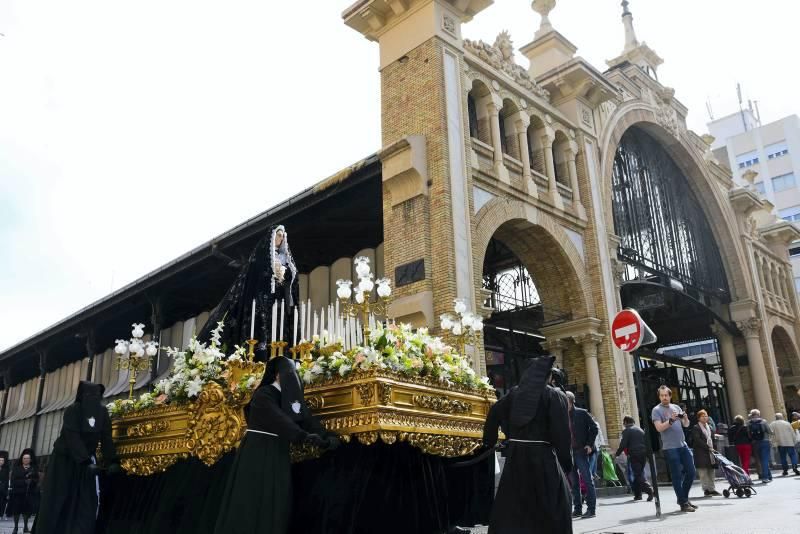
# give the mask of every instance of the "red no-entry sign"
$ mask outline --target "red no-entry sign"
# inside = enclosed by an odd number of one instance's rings
[[[611,332],[613,341],[620,350],[628,352],[632,352],[641,346],[644,338],[644,334],[646,327],[643,320],[635,310],[625,309],[618,313],[613,320]]]

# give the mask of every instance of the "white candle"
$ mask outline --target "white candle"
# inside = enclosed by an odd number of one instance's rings
[[[271,342],[276,342],[277,318],[277,301],[273,303],[272,311],[271,332]]]
[[[295,306],[294,309],[294,318],[293,339],[293,345],[291,346],[296,346],[297,344],[298,328],[298,313],[297,306]]]
[[[313,316],[313,318],[312,337],[318,334],[318,315],[316,311],[314,311]]]
[[[284,318],[285,300],[282,300],[281,303],[280,325],[279,335],[278,337],[280,341],[283,341],[284,335]]]
[[[251,314],[250,335],[250,339],[254,339],[254,327],[255,323],[256,303],[256,299],[253,299],[252,302]]]
[[[336,338],[340,337],[341,335],[341,320],[339,306],[339,300],[337,299],[335,303],[335,308],[336,326],[337,324],[336,333]]]
[[[311,302],[309,298],[306,307],[306,318],[307,322],[306,333],[307,340],[311,340],[313,334],[312,325],[312,311]]]
[[[300,326],[302,331],[300,336],[302,340],[303,338],[304,340],[303,334],[307,335],[307,330],[305,326],[305,313],[306,309],[305,307],[305,303],[301,303],[300,310]]]

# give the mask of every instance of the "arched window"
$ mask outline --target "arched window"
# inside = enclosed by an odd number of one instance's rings
[[[528,144],[530,164],[532,170],[544,177],[546,174],[545,161],[545,157],[542,139],[544,132],[544,124],[541,118],[535,116],[531,116],[527,133],[528,137]]]
[[[514,123],[515,117],[519,110],[517,106],[509,99],[503,100],[503,106],[499,114],[499,120],[501,139],[502,152],[516,159],[520,159],[519,148],[519,144]]]
[[[711,229],[701,205],[698,201],[686,177],[660,143],[640,128],[632,127],[624,133],[615,154],[612,183],[612,196],[615,231],[621,239],[619,255],[622,260],[636,268],[655,275],[665,275],[693,288],[722,299],[728,296],[728,287],[722,260]]]
[[[476,105],[475,100],[471,92],[468,95],[468,111],[469,127],[470,137],[475,138],[479,138],[478,127],[478,118]]]
[[[552,147],[556,181],[565,186],[570,187],[570,182],[568,165],[567,160],[567,151],[569,147],[569,142],[565,134],[561,131],[557,131],[555,137]]]

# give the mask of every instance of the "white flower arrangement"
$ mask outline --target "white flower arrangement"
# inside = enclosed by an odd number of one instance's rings
[[[171,374],[154,385],[152,392],[144,393],[136,400],[122,399],[111,402],[107,406],[110,416],[115,416],[164,404],[189,402],[197,398],[207,383],[216,382],[225,389],[244,389],[251,390],[258,386],[259,381],[255,375],[245,374],[238,384],[228,384],[227,361],[242,361],[245,356],[245,348],[237,345],[231,356],[225,356],[220,347],[221,333],[225,325],[221,320],[212,332],[208,344],[199,342],[194,335],[185,351],[170,347],[164,349],[173,360],[173,364]]]
[[[427,329],[419,329],[415,333],[410,325],[403,324],[399,326],[393,324],[386,327],[377,327],[370,332],[368,344],[342,353],[340,345],[325,345],[318,339],[313,339],[312,359],[303,362],[299,371],[305,384],[312,384],[330,379],[336,376],[344,377],[355,371],[364,371],[374,368],[391,370],[402,375],[428,377],[447,385],[455,384],[475,390],[489,391],[493,389],[487,377],[478,377],[466,359],[440,338],[431,336]]]

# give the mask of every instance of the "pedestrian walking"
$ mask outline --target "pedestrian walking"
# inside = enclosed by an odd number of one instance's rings
[[[507,438],[506,461],[494,503],[489,526],[489,534],[514,534],[533,532],[553,534],[572,534],[572,523],[570,516],[570,493],[565,474],[572,470],[568,404],[567,398],[561,390],[548,384],[555,357],[545,356],[534,360],[524,373],[519,385],[491,407],[484,428],[483,442],[486,447],[493,447],[498,440],[498,428],[502,428]]]
[[[7,512],[9,480],[10,480],[10,469],[8,459],[9,455],[8,451],[0,451],[0,519],[5,517]]]
[[[749,473],[750,465],[750,461],[752,453],[752,442],[743,416],[736,415],[732,424],[728,431],[728,436],[730,443],[734,445],[740,460],[740,465],[745,473]]]
[[[634,500],[642,500],[642,493],[648,494],[648,501],[652,501],[653,497],[653,490],[647,482],[644,475],[644,469],[646,462],[646,456],[645,433],[639,426],[635,425],[634,419],[630,416],[624,416],[623,421],[624,429],[621,435],[620,444],[615,454],[618,458],[624,451],[627,456],[629,465],[632,471],[631,489],[634,495]]]
[[[795,432],[790,423],[786,421],[782,413],[775,413],[775,420],[769,426],[773,433],[773,438],[778,450],[781,461],[783,476],[788,476],[788,466],[787,457],[791,459],[793,471],[795,475],[800,476],[800,471],[798,471],[797,452],[795,449]]]
[[[716,461],[714,457],[713,436],[713,431],[709,423],[709,417],[707,411],[702,409],[697,412],[698,423],[693,429],[693,440],[694,462],[705,496],[720,496],[715,487],[715,475]]]
[[[571,426],[571,440],[574,465],[570,475],[570,483],[572,487],[573,501],[573,517],[591,518],[596,516],[596,491],[593,477],[590,468],[591,455],[596,454],[595,441],[599,431],[599,427],[587,410],[575,406],[575,398],[574,393],[568,391],[567,396],[569,403],[569,419]],[[586,486],[586,498],[587,510],[583,514],[582,509],[583,501],[580,486],[581,479]]]
[[[695,477],[696,472],[691,451],[686,444],[683,428],[688,427],[689,419],[685,411],[671,402],[672,393],[669,387],[662,385],[658,390],[660,403],[652,409],[651,418],[656,429],[660,434],[663,454],[667,462],[678,504],[682,512],[693,512],[698,508],[689,501],[689,493]]]
[[[766,484],[772,481],[772,476],[770,468],[770,463],[771,443],[769,438],[772,434],[772,430],[764,419],[762,419],[759,409],[754,409],[750,411],[748,425],[748,430],[753,446],[753,453],[757,456],[760,466],[760,478],[762,483]]]

